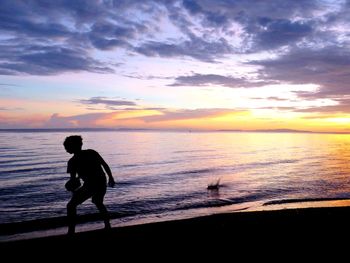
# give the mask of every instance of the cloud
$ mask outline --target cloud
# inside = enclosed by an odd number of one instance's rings
[[[306,22],[293,22],[289,20],[283,19],[272,20],[270,19],[261,19],[259,22],[260,26],[260,30],[257,30],[253,36],[253,40],[254,44],[253,47],[256,51],[273,49],[290,44],[290,43],[294,44],[303,38],[309,35],[313,32],[311,25]]]
[[[136,103],[131,101],[119,100],[107,99],[104,97],[91,97],[93,98],[80,100],[81,103],[91,105],[95,105],[100,104],[106,106],[136,106]]]
[[[261,100],[265,100],[280,101],[290,101],[290,99],[281,98],[279,97],[272,96],[264,98],[262,97],[255,97],[250,99]]]
[[[17,116],[12,114],[2,113],[0,110],[0,125],[2,129],[14,129],[19,128],[17,129],[26,128],[41,128],[43,124],[46,120],[47,118],[43,116],[33,115],[27,114],[29,115]]]
[[[206,62],[215,62],[228,55],[245,52],[275,49],[288,44],[295,44],[315,32],[319,14],[336,24],[346,19],[345,6],[337,12],[318,1],[280,1],[276,2],[219,0],[215,1],[176,0],[162,1],[101,1],[97,0],[85,1],[17,1],[3,0],[0,9],[0,31],[3,37],[0,41],[1,51],[0,75],[22,74],[45,75],[74,71],[86,71],[102,73],[113,72],[113,67],[105,60],[96,58],[93,51],[109,51],[120,49],[127,52],[132,51],[150,57],[182,58],[187,57]],[[166,37],[168,28],[160,23],[161,19],[170,23],[181,33],[178,37]],[[341,18],[334,19],[338,13]]]
[[[244,0],[219,0],[213,1],[191,0],[184,0],[182,2],[185,9],[192,15],[202,15],[203,20],[210,21],[222,21],[222,23],[215,23],[223,25],[229,20],[243,18],[241,17],[252,18],[262,17],[283,18],[291,18],[298,15],[303,17],[305,16],[309,16],[316,10],[320,9],[320,2],[316,0],[283,1],[268,1],[252,0],[248,1]],[[219,16],[225,16],[227,19],[214,19]]]
[[[202,74],[194,73],[196,74],[185,76],[179,76],[176,78],[174,83],[168,86],[197,86],[218,85],[233,88],[240,88],[259,87],[264,86],[269,84],[273,84],[277,83],[273,81],[257,81],[247,79],[243,77],[237,78],[229,76],[225,76],[214,74]]]
[[[0,83],[0,86],[11,87],[17,87],[20,85],[14,84],[4,83]]]
[[[155,80],[162,79],[173,79],[173,77],[160,76],[152,75],[142,75],[136,72],[131,73],[133,74],[123,74],[124,77],[135,79],[144,80],[150,80],[157,79]]]
[[[224,56],[233,52],[233,48],[224,38],[214,41],[207,41],[204,39],[191,35],[189,40],[178,43],[169,43],[153,41],[149,41],[135,48],[134,51],[135,51],[146,56],[155,57],[153,56],[166,57],[191,57],[198,60],[205,62],[214,62],[218,59],[224,57]]]
[[[24,109],[25,108],[17,107],[10,108],[8,107],[0,107],[0,111],[9,111],[13,112],[14,111],[23,111]]]
[[[82,70],[99,73],[112,73],[113,69],[90,57],[84,50],[75,48],[75,49],[58,46],[25,45],[19,44],[15,46],[7,44],[8,45],[0,45],[0,53],[2,60],[0,63],[0,75],[16,75],[20,74],[41,75],[51,75],[66,72],[82,71]]]
[[[51,2],[43,1],[17,1],[3,0],[0,6],[0,31],[2,35],[0,42],[0,75],[16,75],[20,74],[41,75],[51,75],[67,72],[86,71],[100,73],[110,73],[114,72],[111,64],[105,60],[97,59],[93,53],[93,49],[100,50],[110,50],[114,48],[129,48],[129,42],[135,38],[137,34],[147,30],[142,21],[137,20],[133,21],[125,19],[125,12],[135,5],[126,1],[100,1],[96,0],[86,1],[70,1],[60,0]],[[136,7],[143,7],[142,3]]]
[[[316,49],[312,48],[296,48],[274,59],[255,61],[249,62],[251,64],[263,66],[260,73],[268,79],[287,83],[298,84],[310,84],[310,83],[319,85],[319,89],[316,93],[297,92],[296,94],[303,98],[315,99],[320,98],[326,98],[335,96],[350,95],[350,52],[348,48],[340,46],[330,46],[328,47]]]
[[[48,127],[55,128],[59,127],[63,128],[84,127],[125,127],[142,127],[146,128],[150,125],[149,127],[155,127],[151,125],[155,123],[199,119],[211,118],[234,113],[240,113],[245,112],[231,109],[196,109],[192,110],[180,109],[176,110],[164,109],[155,109],[141,109],[139,113],[128,117],[124,116],[129,112],[128,110],[105,113],[92,113],[69,116],[62,116],[58,114],[53,114],[50,118],[43,126]],[[148,114],[145,117],[144,110],[149,110]],[[130,112],[136,111],[134,110]]]
[[[111,116],[111,113],[87,113],[89,114],[85,114],[70,116],[62,116],[58,114],[53,114],[50,118],[44,125],[45,127],[54,128],[67,128],[82,127],[80,128],[89,127],[95,127],[99,125],[96,125],[99,120],[102,120]]]
[[[340,1],[333,2],[313,0],[288,1],[230,0],[180,0],[158,1],[153,0],[137,1],[102,1],[96,0],[84,1],[80,0],[74,1],[61,0],[53,1],[20,1],[2,0],[0,7],[0,75],[50,75],[83,71],[99,73],[113,73],[120,56],[126,55],[180,59],[187,58],[208,63],[220,63],[223,58],[238,59],[237,55],[241,56],[268,52],[272,57],[279,56],[275,60],[255,60],[250,63],[263,67],[260,81],[252,84],[260,86],[270,82],[315,83],[325,87],[333,84],[333,94],[338,89],[340,94],[346,90],[347,86],[337,88],[335,84],[327,83],[327,73],[332,81],[336,76],[335,66],[348,60],[349,29],[349,3]],[[238,78],[211,76],[210,82],[234,86],[243,84],[249,88],[252,81]],[[174,85],[192,81],[189,76],[186,80],[179,77]],[[346,73],[340,75],[337,84],[348,79]],[[198,85],[204,85],[204,74],[203,81],[197,80]],[[317,63],[317,59],[321,60],[327,64]],[[252,56],[245,59],[248,64]]]
[[[253,52],[265,50],[275,49],[288,44],[293,44],[312,34],[314,30],[312,26],[314,21],[322,11],[327,14],[327,7],[318,1],[309,1],[305,0],[297,1],[268,1],[270,2],[256,0],[250,1],[239,0],[239,1],[224,0],[214,1],[201,1],[187,0],[183,2],[183,6],[187,12],[201,22],[202,28],[202,32],[220,33],[236,41],[241,44],[236,46],[235,52]],[[178,15],[174,17],[182,17]]]
[[[271,110],[286,111],[296,111],[296,107],[286,106],[274,106],[270,107],[259,107],[255,109],[264,109]]]
[[[307,19],[299,21],[294,21],[296,16],[302,14],[306,16],[319,9],[315,1],[295,1],[298,3],[269,3],[258,1],[237,1],[199,1],[188,0],[184,1],[175,1],[163,2],[168,12],[168,16],[172,23],[177,26],[187,40],[176,39],[171,42],[167,41],[149,41],[139,44],[135,49],[136,52],[147,56],[172,57],[191,57],[198,60],[206,62],[216,62],[220,59],[228,55],[239,54],[247,52],[253,52],[278,48],[287,44],[296,42],[309,35],[313,32],[312,23]]]
[[[309,107],[301,109],[295,110],[296,112],[313,113],[341,113],[350,114],[350,98],[339,98],[333,100],[337,103],[334,105],[327,105],[315,107]]]
[[[244,0],[223,0],[211,1],[189,0],[185,0],[181,2],[183,8],[191,17],[195,17],[199,19],[203,27],[210,27],[219,28],[222,30],[228,30],[232,22],[237,22],[244,26],[248,33],[254,33],[255,31],[254,23],[258,23],[260,18],[283,19],[291,19],[297,17],[313,17],[313,13],[323,8],[319,1],[315,0],[283,1],[269,1],[269,2],[257,0],[246,1]],[[174,5],[179,3],[175,1],[170,1],[166,5],[173,18],[181,20],[184,15],[183,10],[178,8],[173,8]]]
[[[323,115],[318,114],[316,115],[311,115],[300,117],[303,119],[308,119],[306,120],[311,119],[311,120],[315,119],[323,119],[334,118],[334,115],[330,114],[326,115],[328,114],[321,114]]]
[[[215,117],[232,113],[242,112],[244,111],[236,111],[232,109],[196,109],[192,110],[185,109],[181,110],[175,110],[177,111],[165,110],[161,111],[162,115],[146,116],[141,118],[143,121],[148,122],[159,122],[172,121],[185,120],[198,119]]]

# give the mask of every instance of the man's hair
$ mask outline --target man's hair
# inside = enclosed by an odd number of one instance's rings
[[[65,140],[63,144],[66,149],[80,149],[83,143],[82,142],[82,137],[78,135],[73,135],[65,138]]]

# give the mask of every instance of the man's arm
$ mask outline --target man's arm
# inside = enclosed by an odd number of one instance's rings
[[[109,165],[105,162],[103,158],[101,156],[101,163],[108,176],[108,184],[110,187],[114,187],[115,183],[115,181],[112,175],[111,169],[110,169]]]
[[[74,159],[70,159],[68,162],[67,167],[67,173],[69,173],[70,174],[70,178],[73,179],[75,179],[77,176],[76,177],[77,173],[73,160]]]

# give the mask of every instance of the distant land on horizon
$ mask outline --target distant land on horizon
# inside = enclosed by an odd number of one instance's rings
[[[227,132],[231,132],[229,131],[236,132],[269,132],[286,133],[320,133],[318,132],[309,131],[303,130],[285,129],[263,129],[245,130],[227,129],[218,130],[218,131]]]
[[[150,132],[154,131],[161,132],[250,132],[273,133],[305,133],[326,134],[349,134],[350,132],[322,132],[302,130],[286,129],[258,129],[252,130],[230,129],[211,130],[183,129],[158,129],[136,128],[15,128],[11,129],[7,128],[8,129],[0,129],[0,132],[92,132],[115,131],[131,131],[129,132],[136,131],[141,131]]]

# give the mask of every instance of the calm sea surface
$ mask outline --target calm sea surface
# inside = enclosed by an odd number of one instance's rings
[[[116,219],[114,224],[152,220],[170,217],[183,218],[212,213],[257,208],[272,202],[282,203],[300,200],[350,198],[350,135],[294,133],[242,133],[219,132],[205,133],[197,132],[102,132],[0,132],[0,224],[38,219],[61,217],[66,215],[66,206],[71,194],[65,190],[64,185],[69,176],[66,172],[66,164],[71,155],[65,152],[62,143],[67,135],[78,134],[83,137],[84,149],[92,148],[99,152],[110,166],[117,183],[115,188],[108,188],[105,203]],[[96,213],[96,209],[89,200],[78,208],[78,214]],[[208,190],[207,186],[220,180],[219,190]]]

